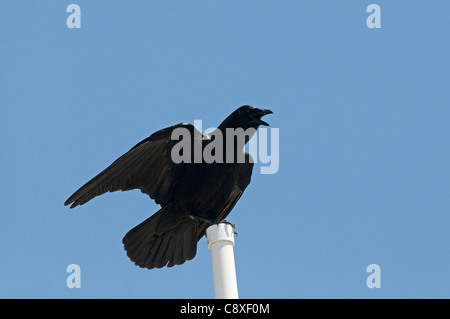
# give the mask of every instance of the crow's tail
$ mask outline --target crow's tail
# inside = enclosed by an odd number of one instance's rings
[[[198,232],[198,221],[188,218],[173,218],[174,214],[171,211],[171,204],[162,208],[156,213],[146,220],[129,231],[123,239],[123,244],[129,258],[137,265],[143,268],[160,268],[166,266],[170,267],[182,264],[187,260],[191,260],[196,255],[197,243],[199,239]]]

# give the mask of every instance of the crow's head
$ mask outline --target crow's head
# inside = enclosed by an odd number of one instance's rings
[[[244,143],[242,146],[249,141],[249,139],[253,136],[260,125],[268,126],[270,125],[261,119],[265,115],[274,113],[270,110],[266,109],[261,109],[248,105],[244,105],[237,109],[232,113],[222,122],[218,128],[222,133],[224,137],[227,142],[237,140]],[[229,138],[228,133],[235,134],[231,135],[232,139]]]
[[[270,125],[261,119],[265,115],[274,113],[270,110],[266,109],[260,109],[249,105],[245,105],[240,107],[229,116],[226,121],[228,125],[226,126],[236,128],[240,127],[244,129],[244,130],[251,127],[257,129],[261,125],[268,126]]]

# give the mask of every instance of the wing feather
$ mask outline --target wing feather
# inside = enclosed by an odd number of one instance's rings
[[[191,124],[185,123],[181,123],[158,131],[136,145],[126,153],[116,160],[111,165],[89,181],[68,198],[64,205],[71,205],[70,208],[85,204],[92,199],[107,192],[123,191],[135,189],[140,189],[143,193],[147,194],[159,204],[164,205],[168,203],[173,197],[174,191],[183,175],[187,163],[174,164],[170,157],[171,149],[178,142],[171,139],[172,132],[177,128],[183,127],[190,131],[192,137],[196,134],[200,134]]]

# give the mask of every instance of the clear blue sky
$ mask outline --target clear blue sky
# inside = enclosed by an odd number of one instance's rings
[[[121,241],[126,232],[158,210],[159,206],[138,191],[109,193],[71,211],[62,205],[68,196],[142,139],[157,130],[176,123],[202,119],[204,128],[215,126],[237,107],[248,103],[275,111],[267,120],[280,131],[280,166],[277,174],[261,175],[257,165],[250,185],[228,219],[238,226],[235,253],[240,298],[385,298],[450,297],[450,82],[449,1],[160,1],[73,1],[81,7],[81,29],[67,29],[66,22],[68,1],[2,1],[0,13],[0,119],[2,134],[0,240],[0,297],[61,298],[214,298],[210,254],[204,238],[199,242],[197,257],[181,266],[150,271],[138,268],[126,257]],[[66,288],[66,266],[75,263],[81,267],[81,289]],[[372,2],[381,6],[381,29],[368,29],[366,7]],[[381,289],[366,288],[367,266],[374,263],[381,266]]]

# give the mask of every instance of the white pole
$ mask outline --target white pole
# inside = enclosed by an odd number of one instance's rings
[[[216,299],[238,299],[238,295],[236,275],[233,246],[234,246],[234,235],[233,228],[230,224],[223,223],[209,226],[206,231],[208,246],[211,252],[211,254],[215,292]]]

